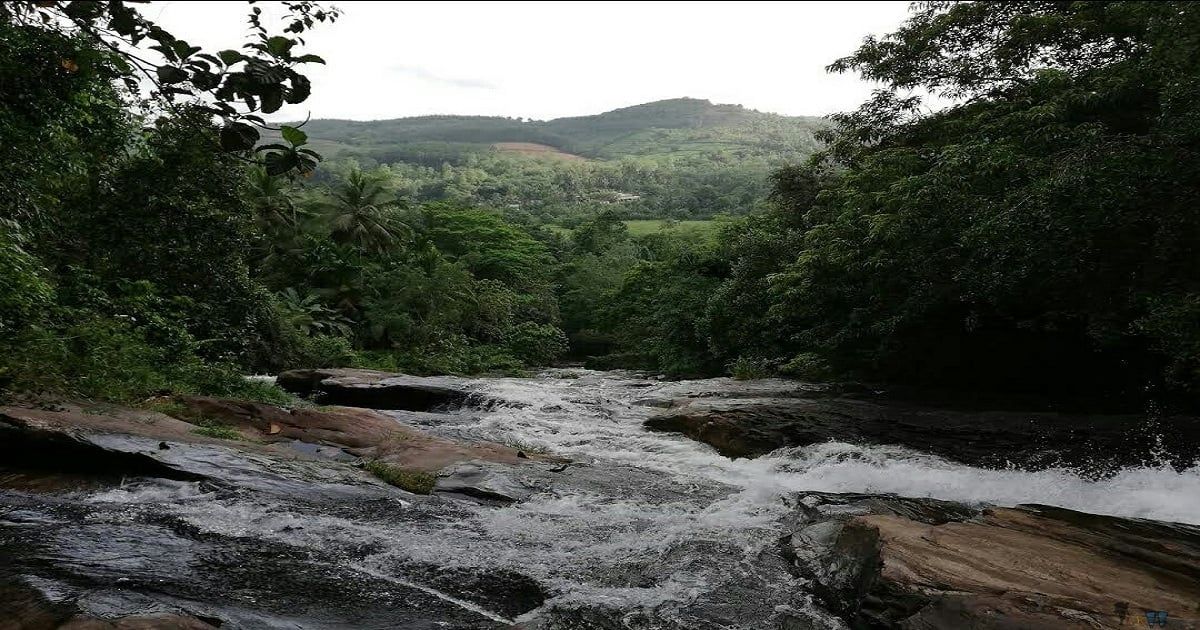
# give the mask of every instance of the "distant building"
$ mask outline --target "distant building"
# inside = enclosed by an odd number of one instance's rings
[[[602,204],[623,203],[636,201],[641,199],[641,195],[616,191],[601,191],[593,200],[594,202]]]

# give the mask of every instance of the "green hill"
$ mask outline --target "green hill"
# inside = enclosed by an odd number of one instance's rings
[[[615,210],[625,219],[703,220],[722,214],[741,215],[759,207],[769,191],[769,174],[782,165],[803,160],[818,147],[813,134],[827,124],[822,118],[790,117],[685,97],[627,107],[600,114],[540,121],[480,116],[427,116],[375,121],[313,120],[303,126],[313,147],[336,165],[339,160],[354,160],[367,169],[386,164],[399,194],[411,202],[447,201],[495,209],[514,217],[566,226],[576,225],[605,210]]]
[[[595,115],[535,121],[501,117],[471,116],[426,116],[374,121],[312,120],[304,126],[315,148],[330,157],[358,157],[382,163],[408,162],[435,166],[445,162],[458,163],[468,154],[487,150],[497,143],[534,143],[590,158],[613,159],[628,156],[654,156],[725,153],[735,158],[765,158],[792,160],[810,154],[817,144],[812,134],[825,124],[817,117],[792,117],[760,112],[735,105],[714,104],[704,99],[678,98],[633,106]]]

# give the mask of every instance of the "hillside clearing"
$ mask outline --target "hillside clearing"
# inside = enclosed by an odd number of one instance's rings
[[[565,152],[551,146],[537,143],[525,142],[499,142],[492,145],[493,149],[503,153],[514,153],[529,157],[551,159],[567,161],[587,161],[585,157]]]

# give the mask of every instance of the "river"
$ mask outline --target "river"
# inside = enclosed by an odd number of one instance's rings
[[[1200,524],[1200,466],[1179,471],[1165,464],[1124,469],[1098,480],[1059,467],[1036,471],[978,469],[896,446],[830,443],[780,450],[758,459],[730,459],[684,436],[644,430],[654,400],[720,393],[729,388],[759,387],[766,393],[796,384],[766,380],[749,385],[725,379],[668,382],[622,372],[552,370],[533,378],[464,379],[458,383],[499,402],[485,409],[465,408],[438,413],[391,412],[397,419],[447,437],[495,441],[571,459],[561,469],[497,472],[499,484],[522,489],[522,500],[511,504],[446,497],[343,497],[325,501],[307,500],[246,485],[235,487],[154,479],[131,480],[119,486],[78,491],[78,503],[9,501],[4,513],[5,524],[39,523],[57,544],[49,559],[79,565],[57,577],[44,577],[48,590],[67,590],[80,579],[116,575],[137,582],[160,580],[162,592],[183,600],[196,581],[214,577],[206,553],[243,554],[246,579],[271,584],[270,566],[293,573],[258,597],[327,580],[362,583],[358,622],[337,611],[323,616],[297,592],[261,609],[253,587],[205,585],[221,598],[222,612],[243,627],[501,627],[517,622],[540,628],[703,628],[842,627],[842,622],[813,604],[807,585],[779,556],[780,521],[793,510],[800,491],[847,492],[939,498],[972,504],[1049,504],[1093,513]],[[401,600],[428,613],[397,617],[368,612],[369,607],[402,606]],[[177,556],[164,568],[153,563],[163,552]]]

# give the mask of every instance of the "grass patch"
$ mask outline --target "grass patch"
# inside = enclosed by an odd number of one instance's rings
[[[281,407],[289,407],[300,403],[302,399],[280,388],[272,382],[266,382],[259,380],[243,379],[223,395],[223,397],[269,404]]]
[[[732,377],[736,380],[748,380],[768,378],[773,375],[775,371],[767,360],[744,357],[740,357],[730,365],[728,368]]]
[[[240,441],[244,439],[242,435],[237,430],[230,426],[221,424],[210,420],[207,420],[202,422],[190,432],[199,435],[220,439]]]
[[[699,236],[707,236],[715,232],[718,227],[718,222],[710,220],[684,220],[676,221],[661,219],[652,219],[648,220],[628,220],[624,222],[628,229],[630,235],[635,237],[653,234],[666,230],[670,230],[679,233],[690,233]]]
[[[186,420],[194,415],[189,408],[185,405],[169,398],[161,397],[141,402],[138,406],[144,409],[166,415],[178,419]]]
[[[389,484],[416,494],[431,494],[436,481],[436,475],[428,472],[412,470],[390,465],[377,460],[372,460],[365,463],[364,469],[379,479]]]

